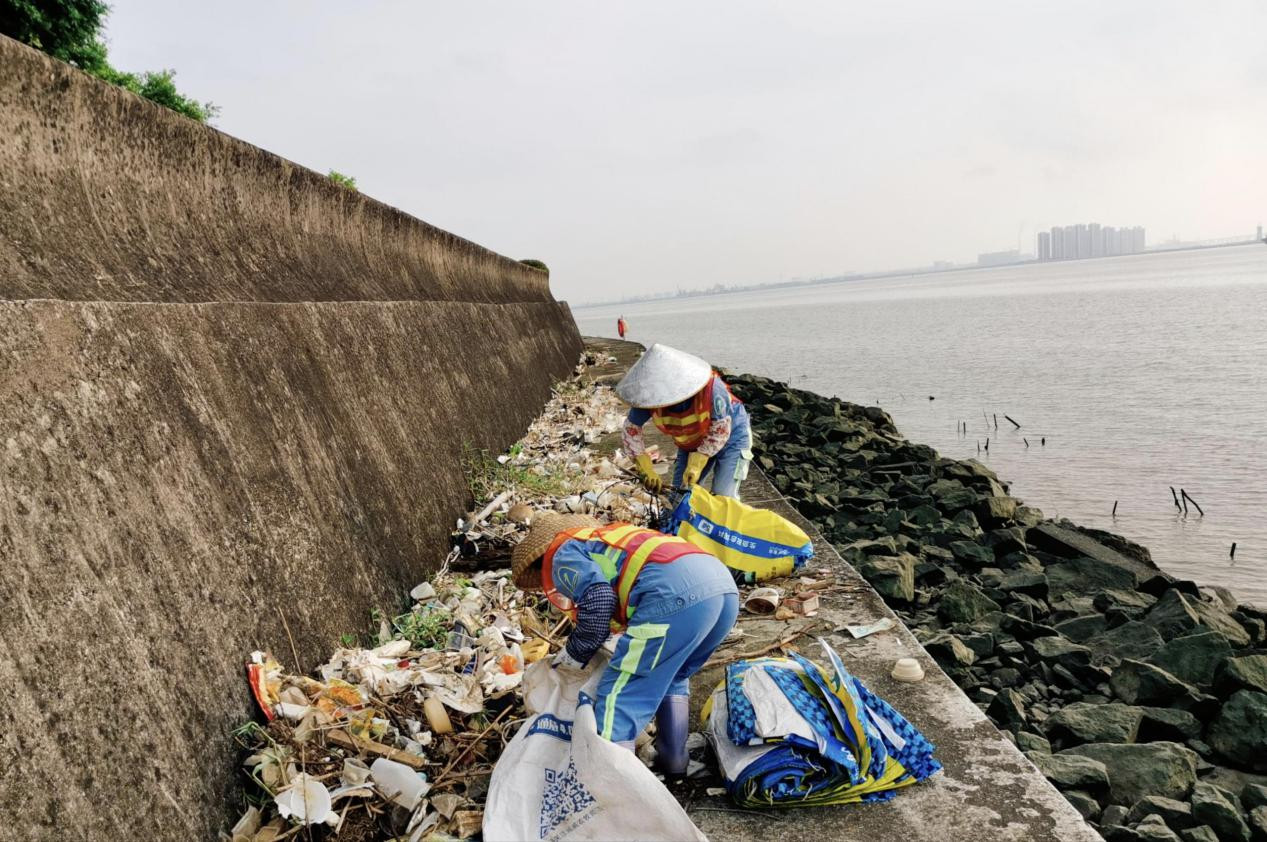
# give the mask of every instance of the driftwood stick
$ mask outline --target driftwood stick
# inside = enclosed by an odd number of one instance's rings
[[[1180,493],[1185,502],[1185,511],[1186,509],[1186,503],[1191,502],[1194,507],[1198,510],[1199,514],[1203,517],[1204,513],[1201,507],[1183,488],[1180,488]]]
[[[710,659],[701,669],[732,663],[736,661],[760,657],[789,645],[798,638],[803,636],[819,624],[820,620],[813,620],[779,640],[769,645],[754,651]]]
[[[1009,416],[1005,414],[1004,416],[1006,420],[1013,424],[1016,429],[1020,429],[1021,425]]]

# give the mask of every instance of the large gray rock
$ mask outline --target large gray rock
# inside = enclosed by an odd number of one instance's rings
[[[887,600],[902,602],[912,602],[915,596],[915,568],[918,561],[914,556],[905,553],[895,556],[870,556],[858,566],[859,573]]]
[[[956,541],[951,543],[949,547],[957,561],[967,567],[979,569],[985,567],[995,565],[995,556],[993,550],[988,547],[974,541]]]
[[[1217,695],[1224,698],[1239,690],[1245,689],[1267,694],[1267,654],[1253,653],[1234,656],[1227,659],[1216,677],[1214,682]]]
[[[1128,704],[1144,704],[1163,705],[1182,700],[1194,701],[1199,691],[1158,667],[1141,661],[1126,659],[1112,671],[1110,686],[1116,696]]]
[[[1106,793],[1109,786],[1108,772],[1104,764],[1091,758],[1069,755],[1054,755],[1037,752],[1027,752],[1026,756],[1058,789],[1065,790],[1079,789],[1094,793]]]
[[[1210,725],[1206,740],[1217,753],[1237,767],[1267,772],[1267,694],[1246,690],[1235,692],[1222,707],[1218,715]]]
[[[1090,665],[1092,651],[1084,646],[1074,643],[1059,635],[1039,637],[1031,640],[1027,645],[1032,655],[1042,661],[1052,665],[1058,664],[1068,669],[1076,669]]]
[[[1088,614],[1067,619],[1055,623],[1054,628],[1061,634],[1072,641],[1085,644],[1107,631],[1107,619],[1101,614]]]
[[[1144,744],[1093,743],[1074,747],[1060,752],[1057,756],[1075,755],[1092,758],[1104,764],[1109,774],[1111,803],[1130,807],[1146,795],[1157,795],[1177,800],[1185,800],[1196,782],[1197,754],[1184,746],[1166,741]]]
[[[1167,741],[1182,742],[1200,738],[1204,724],[1190,711],[1175,708],[1146,706],[1139,708],[1143,715],[1137,738],[1139,742]]]
[[[949,623],[970,623],[989,613],[999,611],[999,605],[984,594],[980,589],[965,581],[959,580],[950,584],[943,592],[938,608],[938,616]]]
[[[1156,814],[1152,814],[1145,817],[1140,823],[1135,826],[1133,839],[1139,842],[1180,842],[1180,838],[1174,830],[1167,826],[1162,817]],[[1114,842],[1118,842],[1115,837]]]
[[[1146,623],[1131,620],[1096,636],[1086,643],[1092,649],[1095,662],[1099,664],[1115,664],[1126,658],[1140,660],[1156,653],[1165,641],[1157,629]]]
[[[1078,702],[1066,706],[1050,716],[1042,725],[1049,740],[1065,746],[1083,743],[1135,743],[1143,717],[1142,709],[1119,704],[1095,704]]]
[[[1090,558],[1075,558],[1046,568],[1049,584],[1049,591],[1053,600],[1066,592],[1075,596],[1093,596],[1102,590],[1133,590],[1137,585],[1137,578],[1131,571],[1112,565],[1107,565]]]
[[[1251,810],[1258,807],[1267,807],[1267,785],[1248,783],[1243,788],[1240,797],[1243,807],[1247,810]]]
[[[1009,730],[1019,729],[1028,719],[1024,697],[1014,690],[1007,688],[997,693],[988,706],[986,712],[987,716],[999,726]]]
[[[1247,816],[1248,821],[1251,831],[1251,836],[1252,842],[1267,842],[1267,806],[1262,806],[1251,809]]]
[[[1202,687],[1211,685],[1218,668],[1231,653],[1232,649],[1226,638],[1218,632],[1204,631],[1170,640],[1154,653],[1146,658],[1147,662],[1163,669],[1183,681]]]
[[[1241,812],[1232,795],[1208,783],[1198,782],[1194,787],[1190,800],[1192,816],[1197,824],[1203,824],[1212,828],[1222,842],[1250,842],[1250,829],[1242,817]]]
[[[1132,807],[1127,822],[1137,823],[1150,815],[1160,815],[1167,826],[1175,830],[1181,830],[1194,827],[1200,824],[1193,819],[1191,805],[1185,802],[1158,796],[1145,796]]]
[[[1193,828],[1181,830],[1179,834],[1183,842],[1219,842],[1218,835],[1208,826],[1202,825]]]
[[[976,506],[975,511],[981,523],[988,528],[994,528],[1012,521],[1015,517],[1019,501],[1009,496],[991,496],[983,499]]]
[[[924,648],[943,668],[964,667],[972,665],[976,659],[975,653],[956,636],[950,633],[942,632],[924,642]]]
[[[1047,578],[1043,573],[1027,570],[1016,570],[1005,575],[999,585],[999,589],[1006,592],[1018,592],[1039,599],[1045,598],[1048,590]]]
[[[1163,637],[1167,639],[1179,637],[1197,631],[1214,631],[1223,634],[1232,646],[1241,647],[1248,645],[1250,641],[1249,633],[1221,606],[1205,602],[1197,598],[1187,596],[1172,588],[1164,593],[1157,603],[1144,617],[1144,621],[1154,626]]]

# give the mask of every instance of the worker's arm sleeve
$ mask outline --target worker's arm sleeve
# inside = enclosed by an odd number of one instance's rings
[[[578,614],[576,627],[568,638],[566,649],[569,655],[581,664],[586,664],[601,647],[611,632],[610,623],[616,607],[616,594],[608,583],[590,585],[577,604]]]
[[[622,445],[629,458],[635,459],[646,450],[642,432],[642,428],[651,417],[650,411],[633,407],[628,414],[622,432]]]
[[[589,543],[573,539],[564,542],[555,553],[552,560],[551,571],[553,585],[558,592],[572,602],[579,604],[582,596],[595,584],[602,584],[610,589],[609,581],[596,561],[591,557]],[[599,543],[597,549],[605,549],[605,545]]]
[[[720,378],[714,378],[712,385],[712,405],[710,409],[710,428],[698,448],[698,452],[710,458],[720,453],[729,440],[732,430],[732,409],[729,393]]]

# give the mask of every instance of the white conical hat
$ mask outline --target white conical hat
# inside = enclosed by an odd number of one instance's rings
[[[649,409],[671,406],[690,398],[706,386],[713,372],[709,362],[690,354],[658,343],[653,345],[630,369],[616,387],[618,396],[634,407]]]

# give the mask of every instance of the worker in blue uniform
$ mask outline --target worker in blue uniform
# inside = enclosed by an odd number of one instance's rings
[[[564,648],[552,659],[557,669],[583,669],[613,631],[620,633],[615,652],[598,685],[594,713],[601,736],[632,749],[637,736],[655,717],[657,766],[669,776],[683,776],[687,766],[686,736],[689,730],[689,679],[701,668],[732,628],[738,615],[738,595],[734,578],[717,558],[681,538],[626,524],[604,525],[586,515],[546,515],[537,520],[512,555],[515,584],[522,588],[544,590],[552,603],[572,617],[576,625]]]

